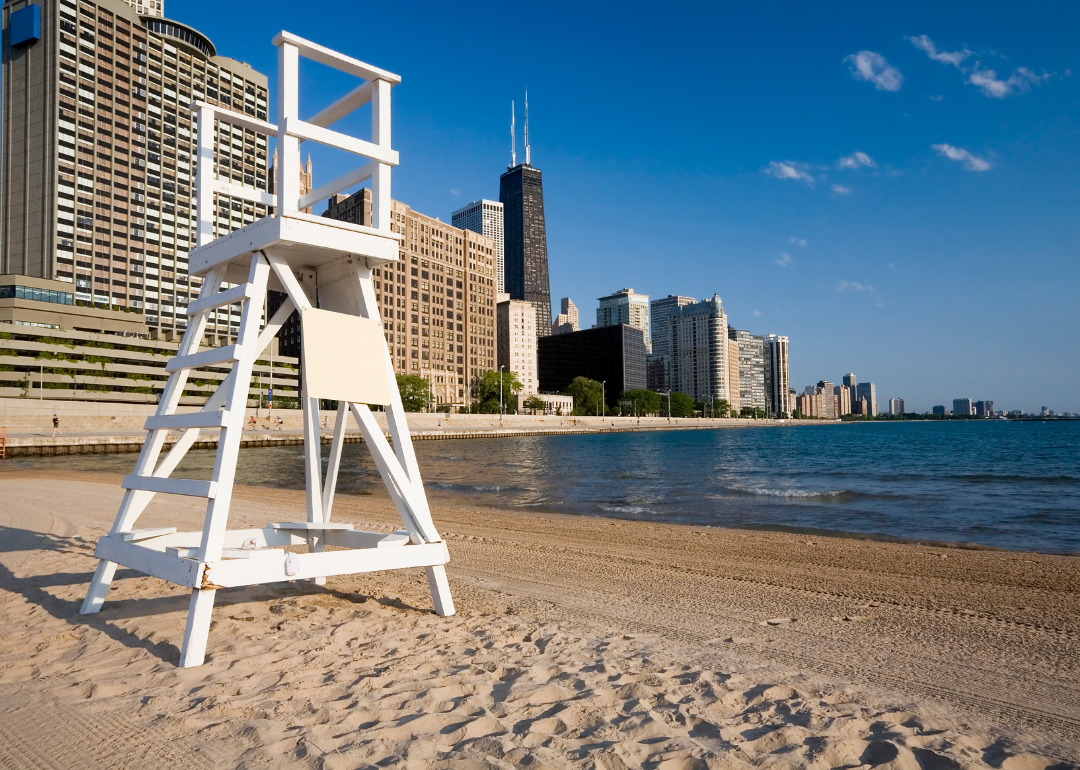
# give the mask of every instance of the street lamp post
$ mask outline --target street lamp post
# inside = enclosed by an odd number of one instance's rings
[[[603,408],[606,415],[606,381],[602,381],[602,396],[601,405]]]
[[[503,370],[506,365],[500,365],[499,368],[500,394],[500,424],[502,424],[503,420],[504,407],[503,402]]]

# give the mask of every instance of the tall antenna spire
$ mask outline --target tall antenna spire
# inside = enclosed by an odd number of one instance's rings
[[[516,162],[516,142],[515,129],[514,106],[513,99],[512,102],[512,111],[510,131],[511,133],[511,162],[510,167],[512,168],[517,165]]]
[[[524,132],[525,154],[525,165],[531,165],[530,152],[530,147],[528,133],[528,98],[527,91],[526,89],[525,102],[525,119]]]

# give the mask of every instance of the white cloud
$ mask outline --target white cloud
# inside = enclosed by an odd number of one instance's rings
[[[803,181],[811,187],[814,187],[814,179],[806,172],[797,168],[795,163],[791,161],[771,161],[768,167],[763,169],[763,173],[770,175],[783,180],[787,179]]]
[[[904,80],[903,76],[895,67],[891,66],[881,54],[871,51],[860,51],[859,53],[850,55],[844,58],[851,68],[852,76],[857,80],[862,80],[873,83],[876,89],[886,91],[899,91]]]
[[[844,185],[834,184],[831,189],[835,194],[842,195],[847,195],[852,192],[851,188],[843,186]]]
[[[966,48],[959,51],[949,52],[938,51],[935,44],[925,35],[908,38],[914,45],[924,51],[933,60],[954,66],[966,75],[966,82],[977,87],[988,97],[1000,99],[1027,92],[1034,86],[1050,78],[1050,74],[1045,72],[1040,75],[1025,67],[1018,68],[1006,79],[999,78],[995,70],[982,67],[981,62],[976,61],[973,67],[967,67],[962,63],[975,54]],[[929,97],[939,101],[942,97]]]
[[[449,190],[451,194],[456,197],[460,196],[461,192],[457,189],[453,189],[453,188]]]
[[[931,95],[927,97],[932,101],[939,102],[940,102],[944,100],[944,96],[942,95]]]
[[[919,35],[921,36],[908,38],[915,46],[922,50],[933,60],[960,68],[963,61],[975,54],[966,48],[958,51],[950,52],[938,51],[934,42],[925,35]]]
[[[895,268],[895,267],[894,263],[890,262],[888,263],[887,264],[888,268],[893,269],[891,268]]]
[[[763,314],[759,311],[754,309],[753,314],[755,316],[760,316]]]
[[[798,245],[805,248],[808,244],[806,239],[793,236],[789,239],[791,243]]]
[[[999,99],[1029,91],[1031,87],[1049,79],[1050,75],[1046,73],[1038,75],[1026,67],[1020,67],[1011,74],[1007,80],[1000,80],[994,70],[981,68],[978,62],[975,67],[968,76],[967,82],[977,87],[987,96]]]
[[[991,168],[991,164],[987,161],[973,154],[965,149],[954,147],[948,144],[936,144],[931,147],[945,157],[958,162],[962,162],[967,170],[974,171],[986,171]]]
[[[842,169],[857,169],[861,167],[876,167],[875,161],[865,153],[860,151],[857,151],[850,155],[840,158],[837,163],[838,167]]]
[[[781,252],[780,257],[776,261],[777,264],[782,267],[787,267],[793,264],[793,260],[791,256],[786,252]]]
[[[852,291],[864,291],[873,293],[874,289],[872,285],[865,285],[855,282],[842,281],[837,284],[836,289],[837,292]]]

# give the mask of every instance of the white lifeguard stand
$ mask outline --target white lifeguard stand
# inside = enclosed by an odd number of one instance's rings
[[[182,668],[203,664],[216,589],[304,579],[322,582],[328,576],[424,566],[438,615],[455,614],[444,567],[449,553],[432,522],[385,339],[372,279],[372,269],[398,259],[400,237],[391,227],[390,173],[399,156],[391,147],[390,94],[400,77],[282,31],[273,41],[278,47],[278,125],[203,103],[191,105],[197,116],[197,247],[189,253],[190,274],[204,277],[199,298],[188,305],[188,325],[177,354],[165,367],[170,374],[155,416],[146,421],[147,438],[132,474],[122,480],[125,493],[112,529],[99,540],[94,554],[100,560],[80,612],[99,612],[118,564],[193,589],[180,658]],[[302,328],[302,394],[307,502],[306,521],[271,523],[263,529],[226,530],[253,365],[294,310],[300,313]],[[353,414],[404,525],[392,534],[359,531],[330,519],[348,412]],[[214,178],[215,120],[278,138],[277,195]],[[305,122],[298,116],[298,68],[301,55],[362,79],[365,83]],[[328,145],[367,158],[367,164],[301,197],[300,192],[300,143],[306,140]],[[202,532],[134,528],[138,518],[158,492],[207,498]],[[301,213],[302,209],[370,179],[373,192],[372,228]],[[276,206],[276,213],[214,240],[215,193]],[[221,428],[215,463],[210,481],[175,479],[170,475],[204,428]],[[200,367],[230,363],[233,368],[199,413],[175,413],[190,371]],[[237,304],[243,309],[236,344],[199,351],[209,312]],[[320,398],[340,401],[326,473],[322,477],[318,403]],[[369,142],[327,128],[370,101],[373,136]],[[260,331],[261,310],[268,288],[286,292],[289,298]],[[385,405],[392,448],[367,405]],[[169,430],[183,432],[164,459],[158,462]],[[286,552],[282,546],[307,545],[307,553]]]

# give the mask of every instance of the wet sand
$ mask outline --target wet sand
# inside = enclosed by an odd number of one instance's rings
[[[176,669],[187,603],[186,591],[122,569],[102,613],[88,618],[76,614],[93,567],[93,541],[110,526],[121,495],[117,477],[0,470],[0,767],[492,767],[768,767],[1025,768],[1072,767],[1080,751],[1080,558],[562,516],[534,516],[455,504],[436,504],[434,517],[450,548],[448,571],[459,615],[436,617],[420,570],[329,579],[325,587],[302,583],[219,591],[206,666]],[[258,526],[303,515],[303,492],[238,486],[230,526]],[[335,519],[388,532],[399,525],[390,503],[381,496],[352,496],[335,503]],[[160,499],[139,524],[200,529],[204,506],[197,500]]]

